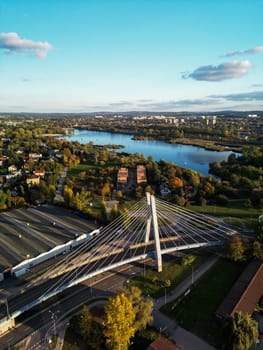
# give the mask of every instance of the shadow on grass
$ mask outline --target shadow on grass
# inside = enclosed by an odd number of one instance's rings
[[[161,311],[173,318],[175,318],[180,325],[190,331],[196,334],[214,346],[219,347],[222,340],[221,325],[216,319],[215,314],[217,309],[230,289],[242,272],[246,264],[235,263],[231,261],[223,259],[221,259],[198,281],[193,285],[190,291],[187,295],[181,297],[179,301],[174,301],[162,307]]]

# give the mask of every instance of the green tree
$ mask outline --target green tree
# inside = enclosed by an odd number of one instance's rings
[[[187,255],[183,256],[181,260],[181,264],[184,266],[188,266],[192,264],[195,260],[197,258],[193,255]]]
[[[6,193],[7,196],[6,203],[9,209],[12,205],[12,198],[11,191],[8,189]]]
[[[103,336],[101,327],[98,323],[94,322],[93,321],[91,332],[88,340],[89,344],[89,346],[93,349],[98,349],[100,344],[101,344],[103,340]]]
[[[2,190],[0,190],[0,209],[6,209],[6,203],[5,205],[7,197],[6,193]]]
[[[259,240],[261,242],[263,242],[263,222],[258,222],[258,223],[255,229],[255,235],[258,241]]]
[[[106,343],[108,348],[112,350],[127,350],[130,344],[130,339],[135,335],[135,329],[133,325],[135,318],[135,313],[132,304],[125,294],[122,293],[114,297],[110,298],[108,303],[105,307],[105,323],[104,334],[106,338]]]
[[[171,281],[172,280],[168,279],[164,281],[164,287],[167,288],[171,287]]]
[[[107,221],[108,219],[108,215],[106,202],[103,200],[101,203],[101,218],[103,221]]]
[[[146,326],[152,322],[153,320],[152,312],[153,310],[153,303],[151,299],[145,298],[143,296],[141,291],[138,287],[134,286],[131,286],[125,290],[125,293],[130,302],[132,303],[133,309],[135,313],[135,318],[134,323],[133,325],[136,331],[142,330],[146,328]]]
[[[84,340],[87,340],[89,337],[91,333],[92,325],[92,316],[87,306],[88,305],[84,305],[82,309],[82,311],[79,317],[79,325],[80,333]]]
[[[234,236],[227,246],[227,252],[226,254],[228,258],[234,261],[242,261],[246,260],[247,256],[246,254],[248,251],[248,240],[240,237],[238,236]]]
[[[110,220],[113,220],[119,216],[118,204],[116,203],[115,203],[112,208],[110,214]]]
[[[253,244],[253,256],[258,259],[263,261],[263,243],[262,243],[258,241],[254,241]]]
[[[256,344],[258,337],[258,323],[251,318],[248,314],[244,314],[241,312],[236,312],[229,320],[227,326],[227,335],[226,339],[228,344],[225,344],[225,349],[234,350],[249,350],[252,346]]]
[[[49,196],[50,196],[52,203],[56,195],[56,188],[55,186],[50,184],[49,187]]]

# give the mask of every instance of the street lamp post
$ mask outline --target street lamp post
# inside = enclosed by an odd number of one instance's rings
[[[194,271],[193,266],[191,266],[192,272],[192,285],[194,282]]]

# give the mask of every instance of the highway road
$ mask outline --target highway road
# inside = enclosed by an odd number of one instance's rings
[[[46,293],[46,291],[50,289],[54,289],[55,282],[60,281],[62,277],[69,275],[71,281],[73,279],[72,275],[70,271],[63,276],[61,275],[56,278],[48,280],[44,280],[42,284],[32,287],[24,291],[23,289],[23,285],[21,285],[21,288],[17,290],[17,294],[12,297],[13,298],[8,298],[9,313],[11,314],[18,310],[22,307],[30,303]],[[100,259],[90,262],[86,261],[86,263],[89,263],[89,271],[95,270],[95,267],[98,268],[98,262],[99,260],[99,265],[102,269],[103,263],[106,267],[109,263],[109,257],[107,256],[100,258],[99,256],[96,258]],[[6,308],[4,303],[0,309],[0,318],[6,316]],[[76,271],[76,275],[77,273],[79,278],[85,272],[80,271]],[[129,254],[127,257],[127,252],[121,253],[126,256],[126,259],[129,258]],[[144,247],[139,249],[143,254],[144,250]],[[119,253],[118,258],[121,259],[121,255]],[[64,284],[67,283],[65,279]],[[139,251],[137,248],[137,252]],[[152,247],[149,248],[153,249]]]
[[[138,273],[142,273],[145,267],[153,266],[154,262],[148,259],[144,264],[143,262],[126,265],[114,270],[105,273],[86,281],[83,283],[67,291],[63,299],[59,300],[51,305],[47,306],[43,311],[36,312],[26,321],[4,336],[0,338],[0,350],[8,349],[8,345],[11,347],[29,336],[32,338],[28,340],[27,349],[45,349],[43,341],[45,337],[47,330],[55,326],[51,317],[55,313],[58,318],[66,314],[71,310],[99,296],[106,297],[120,292],[131,277],[132,276]]]
[[[72,212],[59,207],[45,205],[40,207],[35,208],[31,207],[12,210],[0,213],[0,224],[1,228],[0,237],[1,250],[0,261],[0,272],[11,266],[13,266],[29,257],[33,257],[58,245],[70,240],[83,233],[88,233],[94,230],[96,226],[93,221],[89,221],[72,214]]]

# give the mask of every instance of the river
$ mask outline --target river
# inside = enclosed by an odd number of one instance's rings
[[[145,155],[147,157],[151,155],[156,162],[162,159],[168,162],[173,162],[179,166],[192,169],[204,175],[208,175],[209,163],[214,162],[219,162],[227,159],[230,154],[234,152],[228,151],[219,152],[205,149],[200,147],[180,144],[171,144],[160,141],[148,140],[133,140],[131,135],[106,132],[83,130],[75,129],[73,135],[64,137],[69,141],[77,141],[83,144],[88,143],[92,141],[95,145],[107,145],[111,144],[122,145],[126,148],[118,149],[117,152],[138,153]]]

